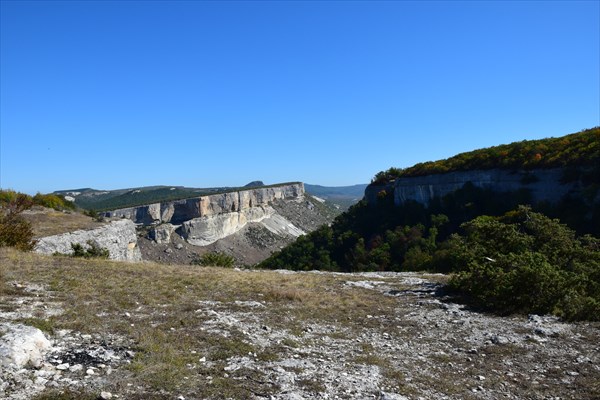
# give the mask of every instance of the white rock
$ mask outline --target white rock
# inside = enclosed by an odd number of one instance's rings
[[[112,393],[104,391],[100,393],[100,399],[104,400],[108,400],[113,398],[113,397]]]
[[[171,243],[171,237],[172,233],[176,228],[175,226],[169,223],[164,223],[154,227],[150,232],[150,237],[155,240],[156,243]]]
[[[84,367],[80,364],[76,364],[70,367],[69,366],[69,371],[72,372],[77,372],[82,370],[83,368]]]
[[[408,398],[402,395],[397,394],[393,393],[381,392],[380,395],[379,399],[382,400],[408,400]]]
[[[113,260],[136,261],[141,261],[141,253],[137,243],[137,234],[135,225],[131,220],[125,220],[114,221],[107,225],[91,230],[80,230],[63,234],[45,237],[38,240],[34,250],[39,253],[48,254],[52,254],[56,252],[66,254],[72,254],[71,243],[80,243],[84,248],[88,248],[87,242],[92,241],[99,247],[108,249],[109,253],[109,258]]]
[[[0,331],[4,333],[0,338],[0,366],[6,367],[21,368],[28,364],[38,367],[40,366],[45,353],[51,349],[51,343],[44,335],[41,330],[34,327],[18,324],[1,324]]]

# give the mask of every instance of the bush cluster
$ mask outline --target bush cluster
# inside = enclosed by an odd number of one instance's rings
[[[232,256],[226,254],[221,252],[213,252],[209,253],[206,253],[198,258],[193,260],[192,265],[210,266],[229,267],[233,267],[235,260]]]
[[[110,254],[108,249],[100,247],[96,243],[91,240],[89,240],[85,243],[89,246],[86,248],[79,243],[71,243],[71,245],[73,252],[71,255],[72,257],[93,258],[97,258],[108,259]]]
[[[371,183],[382,184],[400,177],[407,177],[477,169],[490,169],[494,168],[517,169],[544,168],[572,166],[596,166],[600,157],[600,128],[596,127],[591,129],[557,138],[523,141],[462,153],[448,159],[421,163],[405,169],[392,168],[377,173]]]
[[[455,235],[449,239],[444,261],[452,266],[452,270],[458,271],[451,279],[449,286],[462,295],[473,306],[507,315],[514,312],[543,314],[551,313],[569,320],[600,320],[600,240],[588,235],[578,238],[573,231],[564,225],[541,214],[532,212],[528,207],[521,207],[499,218],[481,216],[463,225],[464,235]]]
[[[444,214],[434,214],[415,204],[406,204],[396,211],[360,203],[341,216],[330,226],[325,226],[300,238],[291,245],[259,264],[260,268],[307,270],[317,269],[349,272],[356,271],[385,270],[391,271],[424,270],[454,274],[449,287],[474,307],[503,314],[518,313],[551,313],[569,320],[600,320],[600,240],[589,235],[577,237],[575,232],[555,219],[533,211],[528,207],[520,206],[497,217],[479,215],[483,211],[474,205],[455,209],[446,207],[450,217]],[[457,200],[461,193],[456,193],[450,200]],[[487,200],[488,212],[493,202]],[[456,204],[466,204],[461,200]]]
[[[66,200],[64,197],[58,195],[50,194],[45,194],[37,193],[33,198],[33,204],[41,206],[54,209],[58,211],[69,210],[73,210],[76,208],[74,203]]]
[[[76,207],[74,203],[67,200],[62,196],[53,194],[44,194],[38,193],[33,197],[29,195],[11,190],[0,190],[0,208],[4,208],[11,204],[15,204],[19,202],[27,204],[27,208],[36,205],[54,209],[58,211],[70,210],[74,210]]]
[[[84,258],[93,258],[108,259],[110,255],[109,250],[100,246],[92,240],[88,240],[86,243],[88,247],[84,247],[81,243],[71,243],[72,253],[66,254],[56,252],[52,255],[56,256],[64,256]]]

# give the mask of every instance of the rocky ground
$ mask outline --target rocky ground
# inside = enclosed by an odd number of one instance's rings
[[[307,399],[600,399],[600,326],[596,323],[564,323],[553,317],[535,315],[500,317],[472,311],[442,293],[445,276],[410,273],[374,273],[352,274],[273,272],[245,270],[222,272],[215,270],[216,282],[240,282],[234,285],[256,286],[251,290],[237,286],[232,295],[208,296],[196,288],[186,297],[185,324],[165,324],[171,304],[153,305],[139,297],[138,305],[97,315],[101,319],[115,313],[127,324],[155,329],[153,335],[172,334],[181,342],[202,336],[204,343],[229,344],[216,352],[205,346],[178,347],[186,353],[181,365],[175,365],[175,357],[164,362],[183,372],[176,383],[161,391],[136,377],[142,353],[162,351],[142,346],[139,337],[110,331],[87,333],[83,324],[77,329],[44,331],[50,346],[40,346],[40,358],[20,366],[5,364],[0,373],[0,397],[8,399],[29,399],[47,389],[81,390],[103,398],[199,399],[208,398]],[[43,284],[7,279],[1,302],[0,354],[7,354],[7,339],[17,323],[26,325],[33,320],[37,325],[61,316],[70,307]],[[182,275],[182,279],[192,285],[196,275]],[[198,278],[207,285],[206,274]],[[181,270],[165,270],[166,275]],[[92,295],[84,301],[95,302]]]

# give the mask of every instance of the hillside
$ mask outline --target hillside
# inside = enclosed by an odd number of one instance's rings
[[[575,167],[597,167],[600,159],[600,127],[596,127],[557,138],[550,138],[538,140],[528,140],[466,152],[444,160],[432,161],[417,164],[406,169],[394,168],[377,173],[371,182],[374,184],[384,184],[397,178],[441,174],[450,172],[489,169],[506,169],[510,170]]]
[[[365,190],[366,198],[337,218],[331,226],[325,226],[303,237],[263,262],[260,267],[273,269],[286,268],[297,270],[364,271],[405,271],[424,270],[456,274],[452,285],[472,306],[501,314],[538,312],[553,313],[567,319],[600,319],[600,240],[589,235],[600,236],[600,156],[598,152],[598,130],[594,129],[544,143],[559,143],[560,150],[550,149],[544,154],[584,154],[581,160],[575,157],[561,157],[565,164],[559,168],[531,168],[524,170],[495,169],[458,171],[422,176],[399,176],[390,181],[373,183]],[[538,288],[536,300],[530,296],[531,288]],[[486,150],[472,154],[486,154]]]
[[[590,400],[600,397],[598,358],[599,327],[597,323],[563,323],[551,317],[534,315],[508,318],[475,312],[441,292],[447,276],[410,273],[335,274],[240,270],[207,267],[171,266],[149,263],[136,264],[46,256],[0,248],[0,397],[9,400],[95,400],[100,398],[143,399],[273,399],[371,398],[403,400],[445,398],[449,400],[555,398]],[[21,346],[36,344],[23,358],[14,345],[16,336],[22,338]]]

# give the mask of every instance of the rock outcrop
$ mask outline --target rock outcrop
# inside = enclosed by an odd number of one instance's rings
[[[174,224],[179,224],[197,218],[213,216],[221,214],[246,211],[255,207],[267,206],[272,202],[279,199],[301,199],[304,194],[304,187],[302,183],[294,183],[279,186],[256,188],[249,188],[245,190],[204,196],[188,199],[158,203],[136,207],[108,211],[104,213],[105,217],[127,218],[138,224],[147,225],[168,222]]]
[[[130,261],[142,261],[141,253],[138,247],[137,242],[136,225],[131,221],[126,219],[122,219],[98,228],[89,230],[80,230],[63,234],[44,237],[38,240],[34,250],[39,253],[48,254],[53,254],[56,252],[66,254],[71,254],[72,250],[71,243],[78,243],[85,247],[89,241],[100,247],[105,248],[109,251],[109,258],[113,260]]]
[[[521,190],[525,190],[529,192],[532,202],[537,203],[543,201],[550,203],[557,203],[567,194],[577,194],[582,190],[579,181],[563,182],[564,169],[559,168],[552,169],[540,169],[524,171],[506,170],[499,169],[463,171],[414,177],[399,178],[387,185],[369,185],[364,194],[368,202],[376,202],[379,193],[393,191],[395,204],[399,205],[412,200],[427,206],[434,197],[442,197],[461,188],[466,184],[470,183],[479,188],[488,189],[498,192],[515,192]]]

